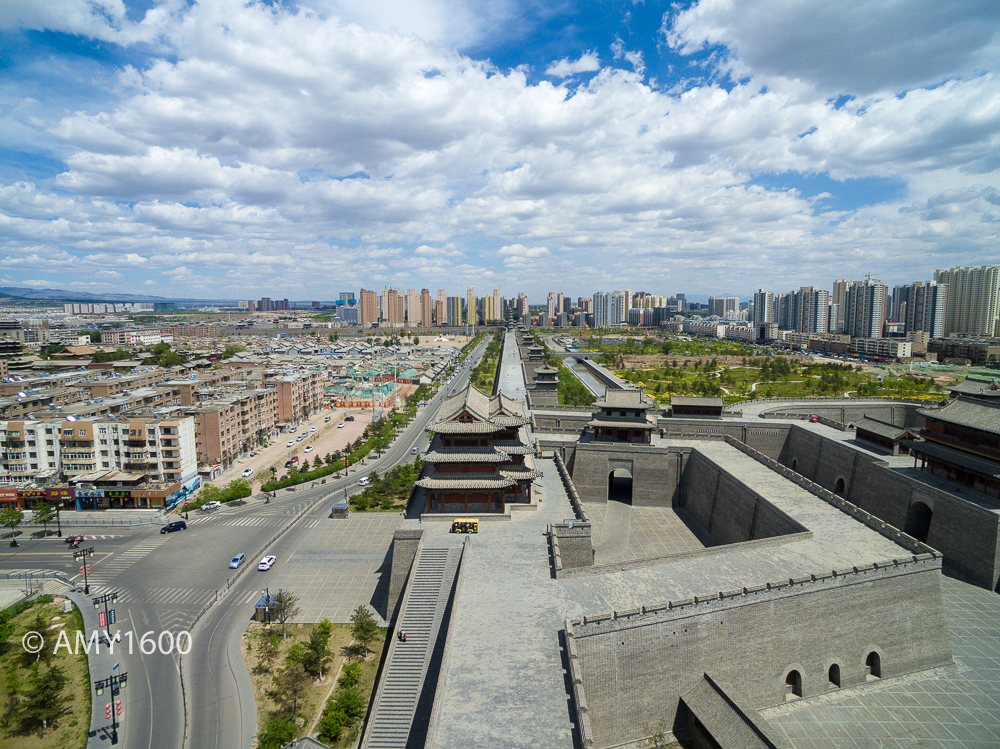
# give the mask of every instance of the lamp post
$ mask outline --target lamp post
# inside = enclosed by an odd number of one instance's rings
[[[112,697],[119,696],[121,690],[127,687],[127,671],[117,675],[113,671],[118,668],[117,662],[113,667],[112,675],[107,678],[94,681],[95,691],[98,696],[102,695],[105,689],[111,689]],[[119,725],[117,718],[121,715],[122,711],[121,699],[107,705],[105,715],[112,720],[112,730],[110,743],[115,746],[118,742],[118,734],[117,730]]]
[[[270,469],[272,473],[272,482],[274,485],[275,481],[276,473],[276,468],[272,466]],[[276,485],[273,489],[272,493],[274,498],[276,498],[276,494],[277,490]]]
[[[89,566],[86,562],[87,557],[93,556],[95,552],[95,547],[91,547],[77,551],[76,550],[73,554],[75,561],[82,561],[81,571],[85,580],[85,594],[89,594]]]
[[[114,609],[109,610],[108,603],[116,604],[118,597],[118,592],[109,593],[111,594],[106,593],[92,599],[96,611],[103,604],[105,609],[104,624],[108,638],[111,639],[110,626],[114,623],[115,615]]]
[[[60,511],[63,503],[61,501],[56,503],[57,525],[57,537],[62,538],[61,524]]]

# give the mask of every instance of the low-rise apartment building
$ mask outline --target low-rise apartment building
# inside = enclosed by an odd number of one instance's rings
[[[277,394],[275,388],[261,388],[240,393],[235,393],[204,401],[184,409],[184,413],[194,419],[196,452],[200,464],[229,466],[241,455],[264,444],[276,427],[277,419]]]
[[[275,388],[279,423],[298,422],[317,410],[321,407],[323,391],[322,374],[319,370],[303,370],[289,373],[265,373],[264,382],[265,386]]]

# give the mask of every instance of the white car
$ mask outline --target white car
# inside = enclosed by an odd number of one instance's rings
[[[300,435],[296,438],[296,442],[299,442],[303,440],[305,436],[306,435]]]
[[[340,422],[339,424],[338,422],[338,428],[343,428],[345,427],[345,423],[344,422]]]
[[[253,472],[253,468],[246,468],[242,473],[242,477],[246,478],[247,477],[251,476]]]
[[[295,442],[294,440],[290,440],[287,444],[286,447],[290,447],[289,448],[294,446]]]
[[[310,429],[310,432],[315,432],[317,431],[317,427],[316,426],[312,426]]]
[[[306,453],[312,452],[314,448],[313,447],[311,444],[304,449],[305,454]]]
[[[218,509],[222,506],[220,501],[210,501],[201,506],[202,510],[208,511]]]
[[[258,571],[265,571],[270,570],[276,561],[276,557],[272,555],[267,555],[261,559],[258,565]]]
[[[370,484],[370,479],[367,477],[361,477],[358,482],[359,487],[360,486],[369,486]]]

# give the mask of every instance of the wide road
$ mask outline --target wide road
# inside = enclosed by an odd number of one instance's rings
[[[193,651],[183,659],[184,679],[189,720],[187,740],[182,746],[191,748],[242,749],[249,747],[257,729],[257,716],[252,686],[240,652],[241,637],[249,623],[253,612],[251,602],[261,591],[261,579],[254,569],[249,569],[198,622],[192,632]],[[332,497],[343,497],[343,488],[357,491],[357,477],[373,470],[383,473],[395,465],[413,459],[411,451],[414,446],[423,449],[428,445],[424,429],[434,419],[444,394],[465,386],[469,372],[487,346],[484,341],[468,359],[469,365],[460,368],[450,385],[443,384],[440,391],[417,415],[402,435],[380,458],[364,466],[349,478],[335,481],[322,488],[303,491],[301,496],[312,498],[314,504],[297,523],[266,551],[282,559],[289,559],[301,541],[307,519],[328,518]],[[182,744],[162,741],[157,736],[149,749],[175,749]]]

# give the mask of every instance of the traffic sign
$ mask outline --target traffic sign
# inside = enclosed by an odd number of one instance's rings
[[[109,623],[112,625],[116,623],[116,614],[114,609],[111,609],[109,613],[110,615]]]
[[[99,612],[99,627],[103,627],[107,626],[106,620],[106,616],[105,612]]]

